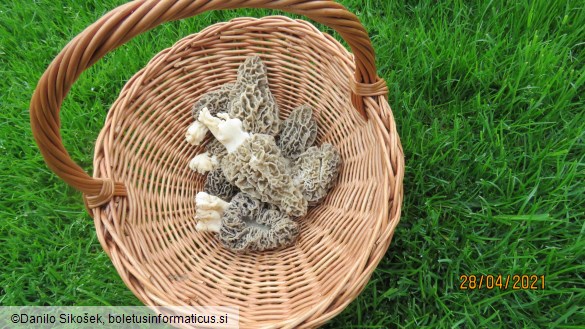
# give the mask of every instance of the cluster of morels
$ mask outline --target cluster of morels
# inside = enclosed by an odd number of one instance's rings
[[[198,155],[189,162],[190,168],[201,174],[207,174],[204,190],[196,195],[196,231],[216,232],[222,244],[233,251],[260,251],[274,249],[291,245],[299,235],[299,226],[295,220],[307,213],[308,207],[316,205],[324,199],[336,179],[341,159],[335,147],[328,142],[316,147],[317,127],[310,106],[302,105],[293,110],[286,120],[280,121],[278,106],[269,88],[266,68],[258,56],[250,56],[239,67],[236,82],[223,85],[218,89],[204,95],[193,105],[193,116],[196,121],[187,129],[186,140],[193,146],[201,145],[209,130],[213,137],[205,145],[206,152]]]

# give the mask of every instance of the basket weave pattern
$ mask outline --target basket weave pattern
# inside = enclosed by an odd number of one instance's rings
[[[361,78],[361,83],[353,82],[357,74],[354,56],[330,36],[322,33],[305,21],[273,16],[261,19],[242,18],[214,25],[181,40],[156,56],[126,84],[110,111],[96,143],[93,177],[75,178],[65,161],[50,160],[64,155],[47,140],[58,138],[58,110],[54,118],[46,114],[58,109],[70,86],[78,76],[77,71],[61,86],[58,72],[65,57],[58,57],[42,78],[31,105],[31,121],[37,141],[50,167],[69,183],[84,192],[95,223],[98,238],[126,285],[147,305],[227,305],[240,307],[240,328],[314,328],[338,314],[359,294],[388,247],[399,218],[402,199],[403,155],[390,107],[383,96],[385,84]],[[300,219],[301,233],[296,244],[286,249],[242,255],[226,250],[212,234],[195,232],[195,195],[202,190],[205,178],[188,168],[188,161],[204,149],[188,145],[184,139],[186,129],[192,121],[190,106],[204,94],[234,80],[238,66],[251,54],[258,54],[267,67],[270,86],[284,119],[296,105],[312,105],[319,128],[318,143],[330,142],[340,151],[343,163],[338,182],[323,203]],[[73,53],[86,67],[98,59]],[[119,37],[118,42],[124,42],[133,32]],[[139,0],[141,6],[155,2]]]

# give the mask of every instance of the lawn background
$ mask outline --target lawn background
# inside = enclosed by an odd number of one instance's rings
[[[579,1],[452,1],[369,1],[347,0],[341,1],[361,19],[372,38],[377,55],[378,73],[389,83],[389,97],[406,156],[405,194],[402,219],[389,250],[362,294],[325,328],[454,327],[535,327],[578,328],[585,324],[585,102],[585,8]],[[91,218],[85,212],[80,194],[66,185],[47,169],[33,140],[29,125],[29,101],[37,82],[46,67],[67,42],[95,20],[124,1],[33,1],[1,0],[0,5],[0,178],[0,305],[140,305],[138,301],[124,285],[99,244]],[[137,38],[106,57],[80,77],[64,103],[61,116],[64,143],[73,158],[91,173],[93,146],[108,109],[125,82],[154,55],[181,38],[211,24],[241,16],[261,17],[275,12],[257,9],[207,13],[189,20],[167,24]],[[461,274],[534,274],[547,276],[545,291],[459,290]]]

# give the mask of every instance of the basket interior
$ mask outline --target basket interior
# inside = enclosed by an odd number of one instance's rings
[[[388,174],[384,168],[381,150],[384,146],[370,121],[365,120],[351,107],[349,81],[353,73],[352,56],[331,37],[320,33],[309,23],[281,18],[240,19],[211,26],[199,33],[185,38],[159,54],[129,81],[112,107],[97,143],[94,177],[111,177],[126,184],[129,194],[127,198],[118,198],[103,210],[96,211],[96,225],[99,238],[126,284],[145,304],[166,305],[219,305],[240,307],[241,327],[259,327],[285,321],[309,324],[322,318],[327,310],[337,310],[355,297],[364,284],[363,275],[371,250],[387,216]],[[281,117],[285,119],[293,108],[305,103],[313,107],[319,128],[318,143],[329,142],[337,146],[343,161],[337,184],[322,204],[312,209],[301,220],[301,234],[295,245],[285,249],[261,253],[237,254],[225,249],[212,234],[195,232],[195,195],[202,190],[205,178],[188,168],[188,162],[203,149],[188,145],[183,138],[191,121],[191,106],[203,94],[235,79],[238,66],[250,54],[258,54],[268,67],[270,87],[279,105]]]

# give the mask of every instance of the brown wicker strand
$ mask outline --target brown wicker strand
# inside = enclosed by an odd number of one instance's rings
[[[86,196],[86,200],[88,208],[91,209],[101,206],[107,203],[111,200],[114,195],[115,190],[114,189],[114,181],[111,179],[102,179],[103,184],[100,193],[96,195]]]
[[[388,88],[386,83],[384,79],[379,78],[377,82],[371,84],[363,83],[357,83],[354,79],[350,79],[349,84],[350,82],[350,87],[355,95],[364,96],[387,96],[388,92]]]

